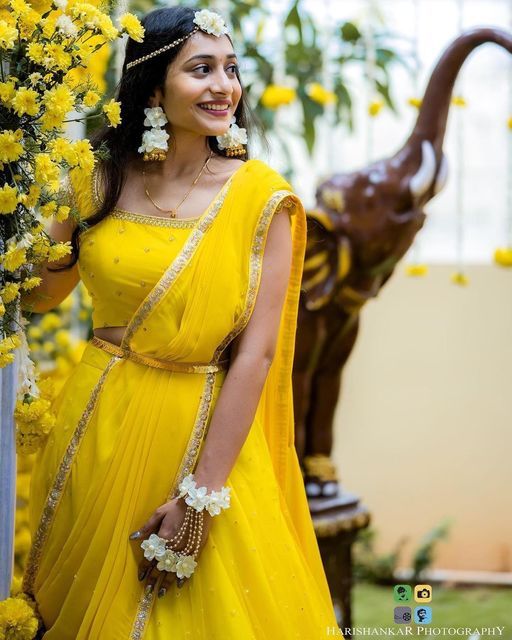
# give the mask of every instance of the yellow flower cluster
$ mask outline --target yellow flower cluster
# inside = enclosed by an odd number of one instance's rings
[[[293,88],[280,85],[270,84],[265,89],[261,97],[261,102],[264,107],[271,109],[276,109],[281,106],[291,103],[296,97],[296,92]]]
[[[0,602],[0,638],[22,640],[32,640],[36,635],[39,623],[34,610],[27,599],[20,597],[11,597]]]
[[[79,112],[96,107],[101,102],[100,87],[89,74],[91,57],[101,56],[101,62],[105,67],[110,43],[126,32],[134,41],[143,42],[144,29],[136,16],[130,13],[121,14],[117,27],[104,10],[106,4],[76,0],[0,0],[0,48],[5,65],[12,75],[3,73],[0,80],[0,105],[3,110],[10,113],[11,128],[0,130],[0,171],[10,177],[13,163],[19,163],[27,168],[22,177],[18,169],[12,179],[0,181],[0,218],[11,238],[0,254],[0,268],[10,277],[0,290],[0,335],[6,336],[0,343],[0,368],[9,365],[15,357],[12,351],[20,346],[19,338],[13,334],[9,305],[18,305],[20,293],[39,287],[41,280],[30,267],[42,261],[56,262],[72,252],[71,243],[54,243],[45,231],[44,218],[50,218],[62,222],[72,215],[76,216],[76,204],[62,187],[62,169],[91,173],[96,158],[89,140],[69,141],[62,134],[68,114],[73,111]],[[121,105],[113,99],[101,107],[107,121],[113,128],[121,123]],[[32,426],[21,429],[29,449],[34,441]],[[58,345],[69,349],[66,334],[58,334]],[[39,427],[42,432],[50,426],[50,418],[41,418]],[[30,411],[35,411],[42,399],[37,399]],[[20,413],[28,408],[19,407]]]
[[[466,107],[467,103],[464,97],[462,96],[455,96],[457,95],[451,97],[451,104],[454,106],[462,107]]]
[[[460,272],[456,272],[451,275],[451,281],[455,284],[459,285],[460,286],[466,286],[470,283],[468,278],[464,273]]]
[[[497,265],[504,267],[512,267],[512,246],[507,247],[497,248],[494,253],[494,260]]]
[[[414,97],[410,97],[407,102],[408,102],[409,105],[414,107],[418,109],[421,107],[422,103],[422,99],[420,98]]]
[[[309,97],[314,101],[322,105],[325,105],[337,102],[337,97],[335,93],[326,89],[319,83],[312,83],[306,86],[306,92]]]
[[[15,407],[14,416],[16,424],[16,435],[17,451],[22,454],[27,454],[34,453],[44,442],[55,423],[55,415],[49,410],[51,405],[50,400],[44,397],[40,386],[41,397],[37,398],[30,396],[26,399],[18,400]]]
[[[103,106],[103,110],[106,114],[109,120],[110,126],[115,127],[121,122],[120,109],[120,103],[119,103],[112,99],[112,100]]]
[[[378,115],[382,109],[384,105],[384,101],[380,99],[374,99],[369,103],[368,108],[368,114],[372,117],[374,117]]]
[[[428,272],[428,266],[424,264],[411,264],[406,266],[406,275],[413,277],[418,277],[425,276]]]
[[[13,334],[0,340],[0,368],[6,366],[14,361],[16,355],[12,352],[21,345],[21,340],[17,334]]]

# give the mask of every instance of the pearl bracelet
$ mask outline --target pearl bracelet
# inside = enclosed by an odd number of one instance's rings
[[[186,504],[192,507],[200,513],[205,508],[211,516],[219,515],[222,509],[226,509],[230,507],[230,488],[223,486],[220,491],[216,491],[212,490],[208,496],[207,492],[208,490],[206,486],[197,488],[193,474],[189,474],[182,481],[179,486],[179,497],[185,497]]]

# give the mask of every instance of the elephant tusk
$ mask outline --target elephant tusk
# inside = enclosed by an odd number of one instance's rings
[[[447,181],[448,175],[448,162],[447,158],[443,153],[440,166],[435,182],[434,189],[434,195],[440,192],[444,187]]]
[[[422,159],[421,164],[418,170],[411,178],[409,182],[409,188],[411,193],[417,201],[423,196],[430,186],[434,177],[436,169],[436,163],[435,152],[432,145],[428,140],[424,140],[421,145],[422,153]]]

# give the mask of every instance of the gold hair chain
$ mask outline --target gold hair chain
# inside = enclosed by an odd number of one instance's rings
[[[210,151],[210,153],[203,165],[197,176],[194,180],[189,190],[179,204],[174,208],[170,210],[166,210],[160,207],[152,198],[148,190],[146,182],[146,174],[144,167],[142,170],[145,194],[156,208],[160,211],[164,213],[169,214],[170,218],[177,219],[177,210],[185,200],[194,188],[213,155],[213,151]]]

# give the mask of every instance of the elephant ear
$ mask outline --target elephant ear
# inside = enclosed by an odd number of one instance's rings
[[[350,269],[351,262],[350,245],[348,238],[341,238],[337,236],[330,218],[324,211],[318,209],[307,211],[307,241],[302,282],[303,299],[307,310],[316,310],[324,307],[332,301],[338,283],[345,278]]]

